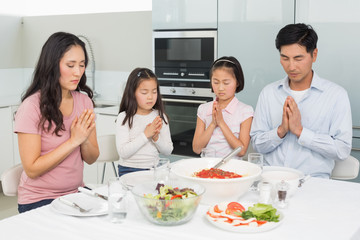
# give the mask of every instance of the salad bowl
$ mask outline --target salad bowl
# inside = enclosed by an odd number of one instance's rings
[[[160,225],[177,225],[185,223],[191,219],[196,211],[202,197],[205,191],[205,188],[199,184],[184,181],[170,180],[160,184],[156,181],[147,182],[135,185],[131,191],[141,212],[145,217],[148,220],[153,223]]]
[[[235,178],[216,179],[212,178],[200,178],[195,176],[194,174],[202,170],[211,168],[222,159],[219,158],[203,158],[193,158],[176,161],[171,168],[171,172],[179,179],[203,185],[207,189],[200,203],[211,205],[221,202],[237,201],[239,197],[246,193],[252,184],[260,175],[262,170],[258,165],[241,160],[233,159],[223,164],[219,169],[241,175],[243,177]]]

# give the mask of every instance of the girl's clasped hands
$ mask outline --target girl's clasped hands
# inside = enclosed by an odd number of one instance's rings
[[[218,96],[214,102],[213,101],[212,116],[212,122],[215,126],[219,126],[223,120],[222,110],[218,102]]]
[[[152,138],[152,140],[156,142],[158,140],[161,128],[162,128],[162,119],[158,116],[153,120],[153,122],[147,125],[145,129],[144,133],[147,138]]]

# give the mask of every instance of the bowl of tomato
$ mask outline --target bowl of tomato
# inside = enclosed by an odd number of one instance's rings
[[[203,185],[206,189],[200,203],[213,205],[219,202],[233,201],[237,201],[239,197],[246,193],[255,180],[260,177],[262,170],[258,165],[241,160],[233,159],[224,164],[219,168],[215,169],[211,168],[221,160],[220,158],[192,158],[188,159],[184,159],[177,161],[172,164],[171,171],[177,178],[199,184]]]

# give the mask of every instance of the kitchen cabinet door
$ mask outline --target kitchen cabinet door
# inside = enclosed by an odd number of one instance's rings
[[[317,33],[319,38],[318,43],[318,56],[313,68],[318,74],[318,75],[331,81],[335,82],[343,87],[347,90],[351,103],[353,122],[354,126],[360,127],[360,94],[359,96],[360,86],[359,75],[357,69],[360,65],[360,60],[359,56],[360,50],[360,14],[360,2],[356,0],[338,1],[332,0],[305,0],[296,2],[296,22],[303,22],[312,25],[314,29]]]
[[[217,29],[217,0],[152,0],[152,22],[153,30],[184,29],[200,29],[204,28]]]
[[[1,155],[0,164],[0,176],[4,171],[8,169],[14,165],[13,148],[12,118],[12,114],[11,107],[0,107],[0,151]]]
[[[97,136],[99,136],[111,134],[115,134],[116,125],[115,121],[117,117],[117,115],[105,114],[97,113],[96,118],[96,124]],[[93,183],[100,184],[102,176],[104,163],[95,163],[91,165],[85,164],[84,171],[84,182],[87,183]],[[111,163],[107,163],[106,166],[104,183],[106,183],[109,178],[111,177],[115,177],[114,171]],[[116,169],[117,167],[117,161],[116,164]]]
[[[18,108],[18,106],[12,106],[11,109],[11,114],[12,126],[13,144],[13,153],[14,165],[21,163],[21,160],[19,152],[18,141],[18,137],[16,133],[14,133],[15,122],[15,118],[14,117]]]
[[[242,66],[245,78],[245,86],[243,91],[237,94],[239,100],[251,105],[255,108],[259,94],[265,85],[280,79],[286,76],[280,64],[279,53],[275,46],[275,39],[279,30],[286,25],[294,22],[294,0],[218,0],[218,57],[227,56],[233,56],[237,58]]]

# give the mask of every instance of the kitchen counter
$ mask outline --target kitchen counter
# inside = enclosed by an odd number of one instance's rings
[[[13,106],[19,105],[21,102],[21,96],[17,95],[12,95],[8,96],[1,96],[0,99],[0,108],[4,107]]]
[[[94,112],[98,114],[109,115],[113,116],[117,116],[118,115],[119,107],[120,106],[110,106],[106,107],[95,107]]]

